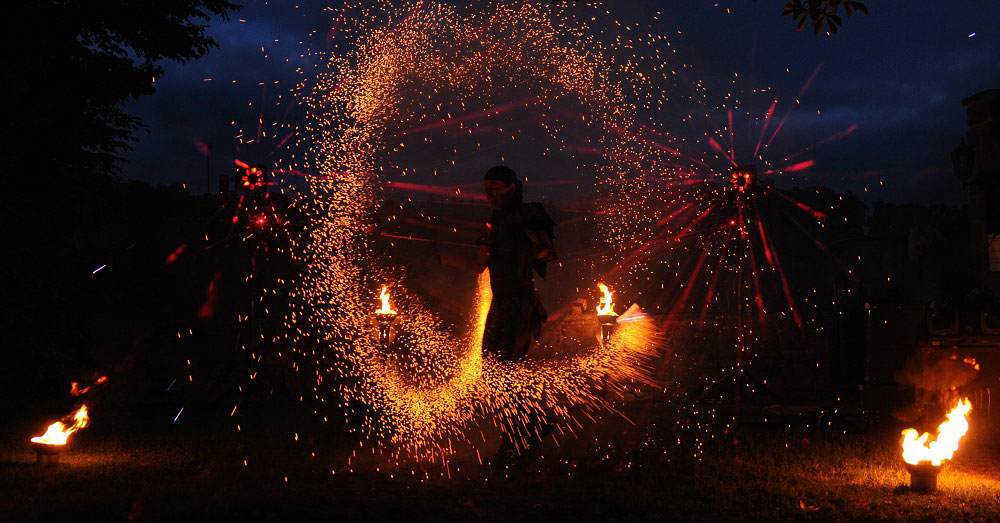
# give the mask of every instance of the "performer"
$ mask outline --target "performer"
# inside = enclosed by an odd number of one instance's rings
[[[547,263],[556,259],[553,243],[555,222],[549,217],[540,203],[523,203],[522,184],[513,170],[505,166],[497,166],[488,170],[484,177],[484,187],[492,212],[477,242],[480,247],[474,261],[441,253],[441,263],[480,273],[488,267],[492,293],[492,299],[486,322],[482,343],[484,354],[502,361],[521,361],[526,355],[533,339],[539,339],[542,325],[548,317],[534,288],[533,273],[545,278]]]
[[[542,325],[548,318],[534,287],[533,272],[545,277],[547,263],[557,258],[553,247],[555,222],[549,217],[540,203],[524,203],[522,199],[522,183],[509,167],[497,166],[488,170],[484,177],[484,186],[488,200],[493,210],[478,242],[481,246],[478,257],[479,266],[489,267],[492,299],[486,322],[482,343],[483,352],[502,361],[520,361],[526,356],[532,339],[539,339]]]
[[[446,264],[468,269],[478,273],[488,267],[492,293],[492,299],[486,320],[482,343],[483,355],[502,361],[522,361],[530,348],[532,339],[540,339],[541,325],[548,319],[534,286],[533,274],[546,277],[547,263],[556,259],[553,243],[555,236],[552,230],[555,225],[540,203],[524,203],[522,197],[522,184],[512,169],[505,166],[497,166],[488,170],[484,177],[484,187],[492,212],[477,243],[480,247],[473,261],[442,255],[441,261]],[[537,426],[533,431],[527,426],[509,427],[505,432],[501,448],[489,463],[498,464],[524,454],[530,435],[541,436],[548,433],[553,427],[544,414],[528,424]],[[509,431],[524,433],[518,438],[522,445],[517,445]]]

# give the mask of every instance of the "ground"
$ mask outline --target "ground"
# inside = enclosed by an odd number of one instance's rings
[[[8,521],[52,520],[68,516],[75,520],[175,521],[179,518],[219,521],[382,520],[574,520],[595,521],[672,520],[857,520],[992,521],[1000,511],[1000,448],[973,434],[939,478],[939,492],[927,495],[912,493],[899,456],[898,433],[882,430],[859,435],[835,426],[824,430],[752,425],[703,437],[699,454],[688,433],[676,433],[664,416],[647,416],[641,426],[611,416],[542,447],[533,454],[492,472],[469,458],[456,458],[446,469],[437,464],[386,467],[386,459],[360,458],[373,451],[356,443],[343,431],[327,427],[324,431],[298,419],[296,410],[259,407],[257,413],[244,416],[239,432],[227,412],[193,406],[176,423],[155,408],[127,416],[95,415],[93,425],[75,436],[58,466],[37,466],[27,440],[39,423],[9,425],[0,444],[0,504]],[[622,413],[637,415],[639,410],[666,412],[668,405],[633,404]]]

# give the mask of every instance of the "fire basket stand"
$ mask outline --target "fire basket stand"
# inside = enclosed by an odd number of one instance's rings
[[[31,444],[36,453],[36,463],[44,465],[54,465],[59,463],[59,458],[64,445],[56,445],[33,442]]]
[[[908,463],[904,463],[911,476],[910,488],[915,492],[924,493],[931,493],[936,491],[937,487],[937,478],[942,469],[942,465],[934,465],[930,463],[923,463],[915,465]]]
[[[397,317],[396,313],[382,313],[376,312],[376,317],[378,329],[378,337],[380,345],[384,346],[388,345],[391,340],[391,329]]]
[[[609,342],[616,329],[618,316],[614,314],[607,314],[603,315],[598,315],[598,319],[601,327],[601,342],[605,345]]]

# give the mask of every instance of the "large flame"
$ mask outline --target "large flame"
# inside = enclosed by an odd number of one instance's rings
[[[31,438],[31,442],[52,445],[65,445],[70,435],[75,432],[86,427],[89,423],[89,418],[86,405],[82,405],[72,416],[72,423],[68,426],[62,422],[58,421],[48,426],[46,432],[41,436]]]
[[[395,315],[396,311],[391,309],[389,302],[389,295],[387,292],[387,286],[383,286],[380,294],[381,304],[381,309],[376,312],[382,314],[386,314]]]
[[[968,416],[972,406],[968,398],[963,398],[946,415],[947,420],[938,427],[938,434],[935,440],[929,441],[930,433],[924,433],[918,436],[917,430],[910,428],[903,430],[902,455],[905,462],[915,465],[926,462],[939,467],[943,461],[951,459],[954,452],[958,449],[959,443],[969,429]]]
[[[613,308],[613,294],[605,284],[599,282],[598,285],[603,294],[596,309],[597,314],[602,316],[605,315],[616,315]]]

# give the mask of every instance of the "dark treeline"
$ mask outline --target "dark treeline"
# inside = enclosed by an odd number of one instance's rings
[[[202,340],[199,346],[218,352],[211,358],[221,367],[207,372],[220,377],[237,371],[241,362],[234,351],[238,314],[246,314],[248,303],[249,246],[243,241],[248,223],[234,224],[235,196],[194,196],[179,186],[163,187],[103,178],[62,189],[25,190],[4,208],[8,225],[8,250],[0,280],[3,290],[3,397],[13,407],[32,397],[52,408],[65,394],[71,380],[85,382],[93,373],[130,375],[129,368],[140,363],[165,386],[172,378],[188,376],[176,333],[196,327],[218,337],[217,346]],[[787,196],[827,215],[823,221],[814,220],[782,199],[772,198],[760,206],[760,215],[780,254],[796,305],[808,321],[805,329],[793,334],[785,324],[767,341],[802,346],[803,340],[820,338],[834,363],[835,377],[848,384],[859,380],[864,304],[907,303],[916,306],[961,307],[973,290],[965,265],[967,228],[964,208],[877,203],[870,207],[852,194],[814,187],[784,191]],[[426,222],[426,204],[403,204],[392,212]],[[762,278],[769,303],[784,301],[777,280]],[[216,301],[211,317],[203,317],[208,288],[215,284]],[[256,261],[281,265],[280,271],[295,271],[273,253]],[[477,217],[464,210],[467,221]]]
[[[110,383],[98,391],[98,401],[133,406],[148,403],[212,402],[236,389],[235,375],[243,373],[249,362],[239,347],[257,347],[239,318],[252,315],[251,301],[261,294],[247,279],[252,270],[262,281],[294,272],[271,240],[279,212],[284,216],[288,201],[275,194],[252,207],[235,195],[193,196],[180,186],[154,187],[144,182],[110,182],[86,185],[74,191],[44,190],[10,202],[3,211],[18,218],[8,234],[8,249],[0,276],[3,333],[0,373],[0,403],[15,410],[41,410],[58,417],[77,400],[68,394],[71,381],[86,384],[104,374]],[[283,314],[284,298],[256,303],[280,318]],[[268,216],[265,224],[249,223],[256,216]]]

